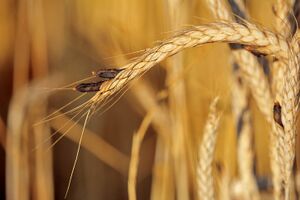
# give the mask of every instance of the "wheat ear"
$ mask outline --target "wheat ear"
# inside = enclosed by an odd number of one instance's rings
[[[287,38],[291,37],[292,31],[292,25],[289,21],[290,12],[292,11],[293,3],[294,5],[294,0],[277,0],[276,5],[275,7],[274,5],[275,19],[275,25],[276,31],[282,33],[283,37]],[[284,75],[285,68],[287,64],[283,60],[279,59],[281,60],[276,60],[273,64],[273,80],[272,80],[275,97],[276,101],[281,102],[282,100],[280,95],[280,91],[281,91],[283,87]],[[284,31],[281,30],[286,30]]]
[[[281,103],[278,102],[277,104],[280,109],[279,116],[280,114],[280,122],[276,121],[273,126],[275,130],[276,143],[277,152],[276,152],[279,156],[275,157],[280,168],[282,186],[283,190],[281,194],[281,198],[289,199],[289,195],[290,183],[295,154],[296,122],[297,112],[299,105],[298,93],[299,89],[299,68],[298,59],[293,48],[290,51],[290,57],[288,65],[284,69],[284,77],[282,90],[278,91]]]
[[[279,199],[281,195],[281,176],[279,168],[277,146],[278,130],[276,130],[276,126],[273,119],[273,98],[267,78],[263,74],[262,68],[254,67],[258,65],[257,59],[252,56],[248,51],[248,53],[237,51],[235,51],[236,57],[239,57],[240,65],[242,70],[242,76],[245,82],[249,87],[254,98],[257,104],[259,109],[264,115],[266,119],[271,126],[272,127],[272,131],[270,135],[270,151],[271,151],[270,155],[271,161],[272,179],[274,191],[274,198]]]
[[[273,77],[272,81],[275,97],[275,101],[282,106],[281,115],[283,126],[278,125],[278,122],[273,122],[273,132],[275,132],[272,144],[275,149],[271,149],[274,159],[271,162],[271,168],[278,168],[277,171],[280,171],[281,176],[276,179],[281,184],[280,189],[275,187],[274,188],[274,194],[276,199],[282,199],[284,195],[287,200],[289,197],[289,185],[294,154],[294,149],[295,127],[293,127],[295,124],[295,112],[293,112],[297,103],[292,106],[288,105],[296,98],[293,88],[298,88],[297,81],[298,78],[296,74],[293,74],[293,70],[298,71],[298,63],[294,60],[295,56],[293,52],[297,50],[297,45],[294,46],[290,54],[291,60],[288,62],[282,59],[276,60],[273,64]],[[288,39],[292,34],[292,25],[289,21],[290,13],[292,11],[294,0],[277,0],[276,8],[274,8],[276,24],[275,28],[279,32],[283,32],[283,36]],[[292,41],[292,43],[297,44],[297,43]],[[294,93],[294,95],[287,93]],[[288,115],[290,119],[287,119]]]
[[[283,141],[282,147],[284,147],[283,154],[284,152],[284,160],[285,166],[284,173],[284,178],[286,190],[285,199],[289,198],[289,191],[288,191],[295,155],[296,122],[296,119],[299,101],[298,95],[299,91],[299,67],[298,58],[295,54],[292,48],[289,61],[289,65],[285,69],[285,73],[283,88],[281,92],[282,106],[281,114],[283,127],[281,127],[284,131],[284,135],[281,135],[279,141],[281,144]]]
[[[253,140],[251,132],[251,124],[250,123],[246,124],[245,124],[243,129],[239,137],[238,144],[238,159],[239,173],[241,177],[242,186],[243,190],[243,195],[245,200],[256,200],[260,199],[259,191],[258,190],[255,177],[253,174],[253,163],[254,157],[252,143],[253,145]],[[248,121],[250,120],[250,113],[248,112],[244,114],[244,119]]]
[[[148,50],[139,58],[135,61],[124,66],[122,71],[114,78],[105,82],[101,86],[100,91],[95,94],[92,100],[95,104],[99,103],[125,86],[129,82],[135,78],[139,77],[152,67],[166,58],[179,52],[187,48],[198,46],[202,44],[213,43],[217,42],[238,43],[248,46],[254,50],[266,54],[271,54],[280,57],[286,58],[289,46],[285,39],[278,35],[266,30],[262,30],[256,26],[249,23],[245,24],[241,24],[226,22],[221,22],[217,23],[213,23],[205,25],[193,27],[178,34],[178,35],[164,41],[159,45]]]
[[[283,191],[287,189],[282,188],[288,186],[281,183],[285,179],[286,179],[284,171],[285,171],[285,167],[286,163],[284,162],[284,158],[285,154],[284,153],[285,145],[283,137],[284,137],[284,130],[273,121],[272,129],[275,134],[271,141],[271,168],[273,172],[274,197],[276,200],[281,199],[284,197]],[[283,35],[286,39],[291,35],[291,25],[288,20],[289,13],[291,10],[293,2],[289,0],[277,0],[274,7],[275,19],[275,28],[277,32],[282,32],[283,29]],[[281,96],[281,92],[283,88],[284,82],[284,73],[286,66],[286,62],[285,64],[282,60],[278,60],[273,62],[272,69],[273,73],[272,82],[274,97],[276,102],[282,102]],[[280,173],[280,176],[276,175],[276,173]]]
[[[215,195],[214,190],[212,172],[212,164],[213,160],[216,141],[217,135],[217,129],[219,125],[219,119],[220,117],[216,109],[216,105],[219,98],[215,98],[211,104],[209,114],[204,128],[203,137],[202,141],[199,147],[199,163],[197,169],[197,173],[198,193],[199,199],[206,200],[213,200]]]
[[[249,52],[240,50],[241,51],[235,51],[234,54],[235,56],[239,61],[242,73],[242,77],[245,82],[249,87],[254,98],[260,111],[263,113],[269,123],[272,121],[273,113],[272,111],[273,107],[273,98],[271,93],[270,86],[267,79],[264,75],[263,73],[263,69],[259,66],[258,60]]]

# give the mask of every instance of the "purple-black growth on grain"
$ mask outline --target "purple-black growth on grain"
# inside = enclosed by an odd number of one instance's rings
[[[281,126],[283,128],[284,128],[281,117],[281,105],[277,102],[275,102],[273,109],[273,115],[275,122]]]
[[[76,91],[84,93],[87,92],[98,92],[100,89],[101,84],[105,81],[97,81],[99,82],[83,83],[82,83],[76,86],[75,89]]]
[[[103,80],[109,80],[115,78],[119,72],[120,72],[125,69],[112,68],[114,69],[102,69],[94,73],[95,75]]]

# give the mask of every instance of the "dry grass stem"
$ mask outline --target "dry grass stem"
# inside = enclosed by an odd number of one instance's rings
[[[172,151],[174,166],[174,171],[176,175],[174,178],[176,183],[176,198],[189,200],[190,183],[194,180],[195,172],[192,155],[194,151],[192,149],[191,138],[188,131],[188,118],[186,94],[186,89],[185,79],[179,78],[184,70],[183,54],[179,54],[170,58],[167,63],[166,68],[167,72],[166,83],[168,86],[168,97],[171,133]],[[178,30],[182,24],[187,23],[188,9],[187,2],[175,0],[169,0],[167,10],[169,17],[169,25],[171,30]],[[181,8],[181,12],[176,12],[179,7]]]
[[[0,142],[3,148],[4,150],[6,146],[6,128],[4,123],[1,117],[0,118]]]
[[[220,200],[230,200],[232,198],[231,192],[232,194],[231,187],[231,181],[230,176],[226,170],[224,169],[220,169],[223,171],[220,171],[220,179],[218,184],[219,190],[219,194],[218,196]]]
[[[147,114],[139,128],[136,134],[134,134],[132,144],[131,158],[130,161],[129,166],[128,185],[128,196],[129,200],[135,200],[137,199],[136,188],[136,182],[138,169],[139,157],[140,148],[143,140],[148,128],[151,123],[153,117],[153,113],[151,112]]]
[[[7,139],[6,146],[7,144],[6,153],[6,170],[7,168],[6,177],[6,194],[8,199],[18,199],[25,200],[30,199],[29,189],[30,185],[29,159],[29,151],[30,147],[27,141],[28,137],[28,120],[25,119],[25,115],[26,101],[26,92],[22,92],[24,93],[19,93],[18,97],[15,97],[12,102],[8,125],[8,130]]]

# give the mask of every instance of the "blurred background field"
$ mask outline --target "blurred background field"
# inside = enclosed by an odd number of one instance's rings
[[[141,54],[141,50],[151,47],[161,40],[190,25],[196,25],[216,21],[209,12],[206,2],[201,0],[177,0],[175,8],[166,0],[92,0],[88,1],[78,0],[69,1],[51,0],[0,0],[0,150],[0,199],[63,199],[74,160],[81,127],[74,128],[59,142],[49,150],[50,142],[44,142],[53,132],[63,126],[64,120],[71,114],[37,126],[32,125],[81,94],[74,91],[49,90],[90,76],[92,71],[124,65],[131,59]],[[181,199],[185,197],[196,199],[195,169],[198,149],[211,100],[217,96],[221,97],[217,107],[223,113],[216,147],[215,162],[227,173],[233,183],[238,175],[237,169],[236,152],[237,136],[232,114],[232,93],[231,70],[228,45],[223,44],[213,44],[190,49],[163,62],[129,87],[128,92],[105,113],[93,116],[88,124],[78,162],[67,199],[128,199],[127,188],[128,172],[133,134],[138,130],[142,121],[149,112],[155,110],[154,116],[141,147],[137,184],[137,199]],[[253,99],[250,106],[253,112],[255,165],[255,172],[258,177],[268,182],[270,175],[267,123],[258,110]],[[253,21],[274,30],[274,17],[272,11],[273,0],[247,0],[246,4]],[[177,162],[171,160],[171,151],[165,141],[164,137],[170,138],[177,146],[176,152]],[[73,105],[63,110],[65,112],[86,101],[91,96],[82,98]],[[176,63],[180,59],[179,72],[172,68]],[[53,141],[59,138],[61,134],[53,136]],[[82,125],[82,121],[77,124]]]

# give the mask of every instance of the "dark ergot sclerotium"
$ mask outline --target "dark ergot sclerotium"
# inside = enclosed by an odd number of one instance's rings
[[[83,83],[80,84],[75,87],[75,90],[79,92],[85,93],[86,92],[98,92],[100,89],[101,84],[105,81],[99,81],[99,82]]]
[[[281,117],[281,105],[277,102],[275,102],[273,109],[273,115],[275,122],[281,126],[283,128],[284,128]]]
[[[103,79],[104,80],[109,80],[115,78],[120,71],[124,70],[125,69],[120,69],[116,68],[114,69],[102,69],[96,72],[95,71],[95,75]]]

